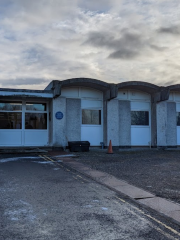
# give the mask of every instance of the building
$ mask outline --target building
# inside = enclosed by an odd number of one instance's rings
[[[180,84],[166,87],[160,87],[150,83],[134,81],[115,84],[110,84],[99,80],[84,78],[75,78],[62,81],[54,80],[43,90],[21,90],[0,88],[0,147],[33,146],[43,146],[66,147],[69,141],[89,141],[92,146],[100,146],[100,142],[104,142],[107,147],[110,139],[113,145],[118,148],[122,148],[134,146],[169,147],[176,147],[180,145]]]

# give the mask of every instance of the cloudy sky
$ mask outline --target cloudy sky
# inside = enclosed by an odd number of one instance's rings
[[[52,80],[62,80],[72,78],[82,77],[93,78],[113,83],[117,83],[127,81],[144,81],[163,86],[180,83],[180,0],[30,0],[0,0],[0,87],[6,87],[32,89],[44,89],[47,84]]]

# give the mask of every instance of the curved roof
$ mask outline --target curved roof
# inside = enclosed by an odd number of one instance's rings
[[[146,92],[152,94],[150,93],[154,93],[158,91],[159,90],[159,86],[149,83],[140,81],[127,81],[129,82],[124,82],[117,84],[118,89],[134,89]]]
[[[73,79],[61,80],[63,81],[57,80],[53,80],[46,88],[48,91],[49,89],[53,90],[54,95],[52,96],[57,97],[62,94],[61,93],[61,89],[64,87],[70,87],[77,86],[93,88],[97,90],[101,91],[105,93],[105,99],[109,100],[117,97],[118,89],[133,89],[145,92],[149,94],[155,94],[159,96],[158,99],[167,99],[169,92],[169,87],[160,87],[156,85],[150,83],[139,81],[134,81],[122,82],[118,84],[110,83],[106,83],[106,82],[95,79],[89,78],[71,78]],[[178,87],[180,91],[180,85],[174,85],[177,87],[171,88],[178,90]],[[162,93],[163,94],[167,96],[165,98],[161,97]]]
[[[174,84],[176,85],[171,85],[166,87],[171,91],[173,90],[174,91],[180,91],[180,84]]]
[[[69,79],[61,81],[55,80],[58,81],[60,83],[61,87],[77,86],[81,86],[93,88],[101,91],[105,91],[109,89],[109,84],[105,82],[95,79],[87,78],[71,78],[73,79]]]

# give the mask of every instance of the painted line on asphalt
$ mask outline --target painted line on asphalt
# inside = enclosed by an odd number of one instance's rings
[[[45,155],[42,155],[47,159],[48,159],[53,162],[56,162],[54,160]]]
[[[167,237],[174,240],[178,240],[180,238],[176,238],[168,233],[167,233],[160,228],[153,224],[154,223],[149,222],[148,224],[162,234]],[[140,217],[137,213],[129,209],[128,210],[128,211],[139,217]],[[158,223],[161,227],[162,226],[162,222],[159,221]],[[142,214],[147,217],[148,217],[146,214],[142,213],[142,210],[141,213]],[[142,216],[141,218],[143,219]],[[176,235],[178,235],[177,233]]]
[[[44,159],[44,160],[49,161],[49,160],[52,161],[52,162],[57,164],[63,168],[65,168],[66,171],[71,172],[71,170],[68,170],[70,169],[64,167],[64,165],[63,167],[61,163],[60,165],[57,161],[55,161],[49,157],[45,155],[41,156],[43,155],[38,155]],[[78,177],[78,178],[77,178],[74,177],[77,181],[78,179],[79,178],[82,178],[80,179],[84,180],[80,182],[82,183],[86,183],[84,182],[83,181],[87,181],[86,182],[88,181],[81,176],[79,175],[75,175]]]
[[[62,168],[64,168],[64,166],[62,164],[56,163],[58,165]]]
[[[115,197],[121,201],[121,202],[126,203],[126,201],[118,197]]]
[[[38,155],[39,157],[47,161],[48,161],[44,156],[40,155]]]
[[[127,202],[122,199],[118,197],[115,197],[118,199],[122,202],[127,204],[131,206],[131,207],[135,209],[141,213],[145,216],[151,219],[164,227],[175,234],[179,236],[180,236],[180,233],[174,229],[160,221],[150,215],[145,213],[145,212],[138,208],[134,206],[133,206]]]
[[[66,171],[72,171],[70,170],[67,168],[66,168],[61,164],[49,157],[45,155],[43,155],[43,156],[45,160],[49,160],[53,162],[54,163],[55,163],[60,166],[60,167],[65,168]]]
[[[147,214],[141,210],[136,207],[133,206],[129,204],[129,203],[122,199],[118,197],[115,197],[119,200],[124,203],[126,203],[135,209],[140,212],[145,216],[151,219],[159,224],[163,226],[170,231],[179,236],[180,236],[180,233],[176,231],[176,230],[170,227],[158,220],[148,214]],[[64,168],[65,167],[50,158],[45,155],[41,156],[41,155],[38,156],[42,157],[44,160],[49,161],[46,159],[48,159],[53,162]],[[79,175],[75,175],[78,177],[86,181],[88,181],[84,179],[84,178]],[[73,176],[77,181],[78,179]],[[177,239],[175,238],[173,237],[173,239]],[[70,171],[69,168],[68,171]],[[162,230],[161,230],[162,232],[164,231]],[[164,234],[166,234],[165,231]],[[84,183],[83,181],[82,183]]]
[[[173,240],[177,240],[180,239],[173,236],[169,233],[167,233],[160,228],[158,227],[154,224],[148,221],[148,224],[157,231],[159,232],[166,237]],[[121,203],[117,201],[118,200],[119,200],[123,203],[125,203],[135,210],[137,210],[144,216],[149,218],[143,211],[135,207],[124,200],[123,199],[116,196],[115,198],[118,199],[116,200],[113,199],[113,200],[114,203],[119,204]],[[137,216],[137,217],[142,219],[142,220],[146,219],[144,218],[139,215],[134,211],[128,208],[127,210],[132,214]],[[159,223],[161,223],[160,220],[158,224],[162,227],[162,224]],[[112,200],[108,197],[106,198],[109,200]],[[173,233],[177,235],[179,235],[174,232]]]
[[[76,176],[86,182],[83,183],[88,182],[90,182],[83,177],[79,175],[76,175]]]

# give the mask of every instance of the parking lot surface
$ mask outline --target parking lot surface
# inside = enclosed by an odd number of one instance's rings
[[[164,239],[180,239],[179,226],[172,223],[164,218],[139,207],[128,201],[121,196],[101,185],[71,169],[66,167],[62,162],[54,162],[53,159],[46,156],[26,155],[2,155],[0,158],[0,222],[0,239],[5,240],[44,240],[48,239],[55,240],[69,240],[73,239],[86,240],[97,240],[142,239],[155,239],[159,240]]]
[[[172,151],[164,150],[159,150],[155,149],[155,150],[128,151],[122,151],[114,152],[114,154],[108,154],[104,151],[91,151],[87,153],[78,153],[78,157],[76,160],[89,165],[94,169],[106,172],[120,179],[124,180],[133,185],[139,187],[152,193],[159,197],[165,198],[180,204],[180,151],[176,150]]]

